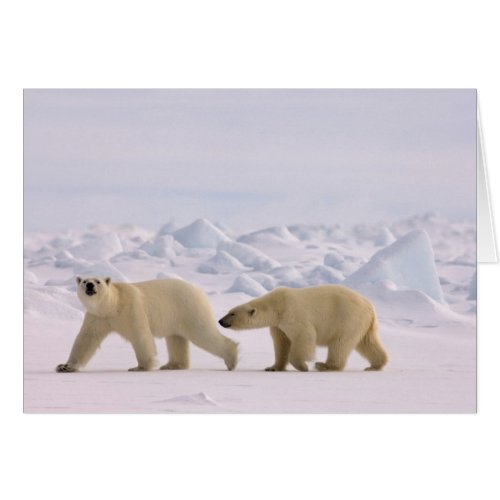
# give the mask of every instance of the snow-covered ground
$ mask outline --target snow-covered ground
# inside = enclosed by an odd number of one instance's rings
[[[24,404],[26,412],[187,413],[227,413],[474,412],[476,408],[476,266],[475,224],[450,221],[430,213],[384,225],[358,225],[353,227],[301,225],[273,227],[247,233],[220,227],[202,218],[180,229],[170,222],[156,231],[129,225],[117,227],[99,226],[57,233],[25,233]],[[116,335],[111,335],[85,369],[76,374],[59,374],[54,371],[56,364],[65,362],[84,314],[75,294],[75,275],[110,276],[115,280],[132,282],[160,278],[181,278],[200,286],[209,296],[217,319],[232,307],[279,286],[301,287],[327,283],[343,283],[372,298],[378,310],[381,338],[390,355],[390,361],[384,372],[363,372],[367,362],[353,352],[345,372],[297,372],[291,368],[286,372],[272,373],[263,371],[273,360],[273,346],[267,330],[236,332],[224,330],[224,334],[240,342],[240,362],[235,372],[228,372],[222,361],[192,346],[192,370],[180,371],[127,372],[136,363],[132,348]],[[158,364],[164,364],[167,356],[164,342],[158,341]],[[326,357],[326,349],[317,349],[317,359]]]

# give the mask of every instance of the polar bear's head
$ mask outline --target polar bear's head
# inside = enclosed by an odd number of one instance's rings
[[[231,309],[224,317],[219,320],[219,324],[225,328],[230,328],[236,330],[255,329],[270,326],[274,326],[277,320],[277,314],[272,304],[265,300],[264,296],[263,298],[254,300]]]
[[[255,307],[248,303],[236,307],[230,310],[224,317],[219,320],[219,324],[225,328],[229,328],[237,330],[255,328],[255,326],[253,325],[257,311]]]
[[[82,303],[89,309],[89,305],[94,304],[94,305],[100,302],[107,296],[111,278],[89,277],[83,278],[78,276],[76,279],[77,285],[77,294]]]

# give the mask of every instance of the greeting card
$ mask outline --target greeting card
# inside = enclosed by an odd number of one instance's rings
[[[477,261],[496,261],[475,90],[440,89],[344,90],[327,89],[29,90],[24,92],[24,408],[27,413],[467,413],[476,412],[476,345]]]

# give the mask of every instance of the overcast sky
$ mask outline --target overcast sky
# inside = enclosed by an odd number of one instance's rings
[[[232,227],[252,228],[301,222],[326,224],[387,221],[431,210],[453,218],[475,219],[476,131],[476,92],[472,90],[167,90],[26,90],[24,94],[24,217],[26,230],[81,228],[94,223],[135,223],[155,229],[171,219],[182,225],[202,216]]]

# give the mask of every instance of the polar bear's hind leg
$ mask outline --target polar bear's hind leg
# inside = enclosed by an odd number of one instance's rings
[[[222,335],[214,325],[209,325],[205,324],[194,331],[186,332],[186,337],[194,344],[204,350],[214,355],[223,359],[227,367],[230,371],[236,367],[238,360],[238,344],[232,340]]]
[[[315,368],[319,371],[342,371],[345,367],[348,357],[354,348],[351,342],[346,341],[336,337],[328,346],[328,353],[326,362],[315,362]]]
[[[371,324],[366,334],[358,344],[356,347],[356,351],[370,362],[370,366],[365,369],[365,371],[379,371],[388,363],[388,355],[381,342],[378,333],[377,318],[374,316]]]
[[[189,369],[189,341],[182,337],[177,335],[167,336],[166,341],[169,359],[168,363],[160,367],[161,370],[174,370]]]

